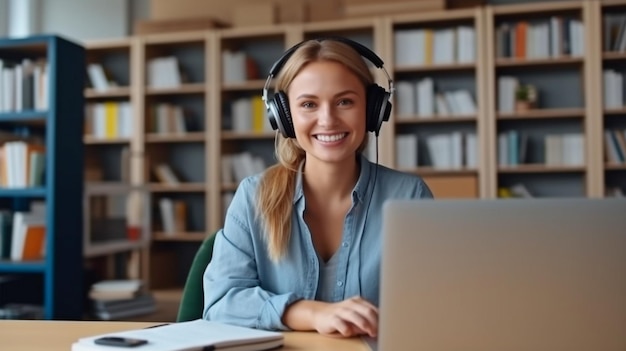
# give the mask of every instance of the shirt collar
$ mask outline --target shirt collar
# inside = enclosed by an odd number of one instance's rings
[[[363,154],[358,156],[360,159],[360,174],[352,193],[353,198],[353,202],[359,201],[364,203],[370,181],[372,169],[376,166],[370,162]],[[303,174],[304,160],[299,164],[296,180],[293,202],[294,204],[304,197],[303,186],[302,179],[303,181]]]

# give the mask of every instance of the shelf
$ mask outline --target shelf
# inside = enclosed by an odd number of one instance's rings
[[[529,119],[547,119],[570,118],[584,118],[585,114],[585,110],[582,108],[554,108],[550,109],[532,109],[523,112],[503,113],[498,112],[496,117],[500,120]]]
[[[206,187],[205,183],[181,183],[176,185],[172,185],[156,183],[151,183],[149,186],[149,190],[152,192],[173,192],[177,193],[188,192],[202,192],[206,191]]]
[[[458,169],[439,169],[429,166],[419,166],[418,168],[410,170],[404,170],[405,172],[416,173],[421,176],[438,176],[459,175],[474,175],[478,173],[477,169],[460,168]]]
[[[126,194],[131,191],[136,190],[141,190],[145,188],[143,186],[128,184],[130,183],[118,182],[111,181],[109,182],[85,182],[85,194],[94,195],[103,194],[101,195],[122,194]]]
[[[221,136],[222,140],[237,140],[260,139],[274,139],[276,135],[276,132],[240,132],[226,131],[222,131]]]
[[[266,80],[265,79],[261,80],[252,80],[239,83],[222,83],[222,91],[240,91],[259,90],[259,96],[263,92],[261,91],[264,87]]]
[[[452,64],[439,64],[425,65],[397,66],[393,69],[395,73],[415,73],[424,72],[428,73],[442,71],[470,71],[476,69],[476,64],[472,63],[462,64],[454,63]]]
[[[559,58],[546,58],[542,59],[524,58],[497,58],[495,63],[497,67],[520,67],[543,66],[559,66],[577,64],[583,64],[583,57],[561,57]]]
[[[46,271],[46,264],[42,261],[34,261],[30,262],[22,261],[15,262],[7,261],[0,261],[0,272],[5,273],[42,273]]]
[[[610,171],[626,171],[626,163],[618,164],[612,164],[608,163],[610,164],[605,164],[605,170]]]
[[[91,135],[85,135],[83,139],[85,144],[90,145],[105,145],[126,144],[130,144],[131,140],[130,138],[109,138],[111,139],[98,138]]]
[[[46,188],[40,187],[34,188],[22,188],[16,189],[4,188],[0,188],[0,197],[30,197],[34,198],[46,196]]]
[[[201,94],[205,93],[205,83],[187,83],[176,87],[166,88],[160,88],[146,87],[146,94],[154,96],[163,95],[176,95],[197,94]]]
[[[114,87],[116,88],[111,88],[106,91],[97,91],[93,88],[89,88],[85,90],[85,97],[89,99],[102,98],[130,98],[130,87]]]
[[[602,57],[605,60],[626,60],[626,52],[618,52],[612,51],[610,52],[603,52]]]
[[[441,116],[438,115],[434,116],[409,116],[395,117],[395,125],[414,124],[434,124],[443,123],[441,124],[450,123],[458,123],[469,122],[473,123],[477,122],[477,118],[475,115],[457,116]]]
[[[145,135],[145,139],[147,143],[175,143],[198,142],[205,142],[205,132],[187,132],[185,133],[173,134],[169,134],[149,133]]]
[[[34,111],[30,111],[10,112],[0,112],[0,122],[32,122],[45,121],[47,117],[47,111]]]
[[[564,166],[556,165],[534,164],[524,164],[516,166],[498,166],[498,172],[502,174],[512,174],[535,173],[572,173],[585,172],[584,166]]]
[[[580,12],[582,5],[579,1],[546,1],[541,3],[538,2],[530,4],[524,4],[524,3],[501,6],[492,6],[493,11],[495,16],[510,15],[516,16],[521,15],[526,15],[548,12],[575,11]]]
[[[626,115],[626,107],[622,107],[624,108],[606,109],[604,110],[604,114],[608,116],[619,116]]]
[[[227,184],[222,184],[221,186],[221,190],[224,191],[234,191],[237,189],[238,185],[237,183],[229,183]]]

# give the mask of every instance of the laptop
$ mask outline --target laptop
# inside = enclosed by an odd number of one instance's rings
[[[626,199],[580,199],[441,200],[434,201],[396,200],[384,203],[380,314],[378,343],[372,347],[379,350],[476,351],[553,351],[626,350]]]

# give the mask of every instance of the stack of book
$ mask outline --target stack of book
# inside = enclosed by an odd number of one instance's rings
[[[89,296],[92,302],[92,310],[94,317],[103,320],[118,320],[151,313],[157,310],[154,298],[151,293],[144,288],[141,280],[105,280],[93,284],[89,292]]]

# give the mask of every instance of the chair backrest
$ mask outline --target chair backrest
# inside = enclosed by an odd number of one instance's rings
[[[207,265],[211,261],[215,236],[215,232],[204,240],[195,255],[193,261],[186,279],[177,316],[177,322],[189,321],[201,318],[204,304],[203,297],[203,275]]]

